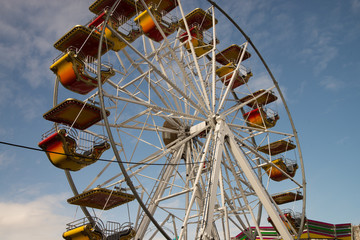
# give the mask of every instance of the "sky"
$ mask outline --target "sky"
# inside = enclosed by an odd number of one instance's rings
[[[358,103],[360,99],[360,45],[360,0],[319,0],[315,1],[259,0],[230,0],[228,1],[216,1],[245,31],[265,59],[283,91],[298,133],[304,162],[307,185],[307,199],[306,216],[310,219],[332,223],[345,223],[360,224],[359,200],[360,164],[357,137],[360,132],[356,126],[360,115]],[[41,139],[41,135],[51,127],[51,123],[46,121],[41,116],[52,107],[54,75],[49,69],[53,59],[59,54],[53,47],[53,43],[73,26],[77,24],[85,24],[93,15],[87,10],[93,1],[87,0],[64,0],[60,1],[30,0],[13,0],[2,2],[0,10],[0,131],[0,141],[37,148],[37,144]],[[44,153],[0,144],[0,239],[5,240],[16,240],[24,237],[41,240],[50,239],[60,239],[66,223],[74,218],[74,207],[68,205],[65,200],[71,195],[64,173],[53,167],[47,160]],[[183,0],[184,5],[190,10],[198,6],[206,8],[210,5],[204,0]],[[230,41],[232,36],[231,31],[224,29],[223,39]]]

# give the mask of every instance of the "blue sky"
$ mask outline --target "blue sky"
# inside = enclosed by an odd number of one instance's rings
[[[248,35],[266,60],[284,93],[298,132],[304,161],[307,184],[307,218],[332,223],[347,223],[360,224],[360,214],[358,206],[360,174],[360,160],[357,152],[358,144],[356,140],[360,132],[356,125],[360,116],[358,102],[360,98],[360,59],[358,55],[360,51],[360,0],[347,0],[289,1],[281,0],[259,1],[230,0],[225,3],[217,1],[234,19]],[[43,120],[42,115],[51,108],[54,75],[49,69],[53,59],[59,54],[52,46],[56,40],[76,24],[85,24],[92,16],[87,7],[94,1],[86,0],[64,0],[60,1],[30,0],[13,0],[2,3],[0,10],[0,103],[0,141],[35,147],[40,140],[42,134],[51,127],[51,123]],[[71,196],[64,174],[49,163],[43,153],[23,149],[0,145],[0,239],[9,240],[20,239],[25,236],[33,236],[40,240],[49,238],[60,239],[66,223],[73,219],[75,208],[66,204],[66,199]],[[205,8],[209,7],[207,1],[189,1],[188,10],[199,6]],[[222,38],[226,41],[232,41],[232,29],[223,29]]]

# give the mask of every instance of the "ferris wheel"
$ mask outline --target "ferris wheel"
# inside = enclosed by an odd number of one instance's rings
[[[68,228],[62,237],[75,240],[78,233],[91,239],[243,239],[262,238],[261,225],[272,224],[283,239],[293,239],[300,235],[305,219],[305,176],[299,141],[287,104],[275,79],[253,44],[237,25],[232,25],[214,3],[207,9],[187,9],[188,1],[164,0],[96,0],[89,8],[95,17],[83,25],[76,25],[53,45],[61,54],[50,67],[56,76],[52,109],[44,114],[44,118],[54,123],[54,128],[45,134],[39,146],[46,151],[51,163],[65,172],[74,196],[66,201],[82,208],[85,217],[68,224]],[[234,42],[223,41],[223,30],[231,27]]]

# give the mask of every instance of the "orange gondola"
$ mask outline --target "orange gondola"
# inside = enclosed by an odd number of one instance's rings
[[[73,171],[77,171],[85,167],[94,163],[99,159],[103,152],[110,148],[110,145],[105,141],[100,142],[98,143],[94,141],[87,142],[91,144],[85,148],[85,146],[80,146],[74,137],[69,134],[65,129],[55,130],[49,134],[38,144],[40,148],[44,150],[50,161],[53,165],[61,169]]]
[[[273,113],[271,114],[266,111],[263,107],[259,107],[259,108],[254,109],[249,112],[245,113],[243,116],[246,121],[248,125],[248,126],[256,128],[270,128],[275,126],[277,121],[279,117],[277,113]]]
[[[251,54],[244,50],[244,47],[234,44],[216,54],[215,58],[217,62],[224,66],[219,67],[216,71],[217,76],[220,77],[222,82],[227,86],[229,85],[230,81],[234,74],[236,67],[240,60],[244,61],[249,58],[250,58]],[[234,78],[235,78],[231,87],[232,90],[248,82],[253,75],[250,69],[247,68],[242,65],[240,65]]]
[[[144,34],[151,39],[157,42],[159,42],[163,40],[163,36],[157,27],[153,19],[150,14],[147,10],[145,10],[134,19],[135,22],[138,22]],[[153,7],[149,7],[149,9],[156,21],[159,25],[165,36],[168,36],[175,32],[177,24],[176,22],[170,22],[170,23],[163,20],[160,13],[152,8]]]
[[[284,172],[290,176],[290,177],[294,177],[297,169],[298,169],[298,167],[297,162],[286,159],[285,161],[282,157],[272,161],[272,164],[268,163],[268,164],[262,166],[262,167],[273,181],[281,181],[289,178],[288,177],[288,176],[283,173]],[[272,166],[275,165],[276,167]]]
[[[98,87],[98,82],[96,74],[96,69],[93,65],[92,69],[90,66],[92,64],[91,62],[87,64],[84,61],[82,57],[72,50],[68,50],[49,67],[56,75],[63,86],[68,89],[74,92],[81,94],[86,94]],[[107,79],[115,74],[111,67],[105,67],[101,72],[101,82],[104,83]]]

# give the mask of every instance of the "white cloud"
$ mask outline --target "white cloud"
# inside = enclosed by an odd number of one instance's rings
[[[263,72],[264,73],[257,73],[256,76],[253,76],[248,83],[249,86],[251,91],[255,91],[261,89],[266,89],[272,86],[273,86],[273,82],[270,77],[267,73]]]
[[[43,99],[31,97],[25,94],[22,96],[20,96],[16,98],[14,102],[15,104],[21,112],[24,117],[25,120],[31,120],[36,118],[39,117],[39,108],[43,108],[42,107],[44,104],[42,100]]]
[[[315,61],[317,61],[317,64],[315,64],[314,72],[318,74],[319,73],[326,69],[328,64],[334,59],[335,59],[338,53],[338,50],[334,47],[332,47],[326,44],[323,44],[319,43],[321,44],[317,50],[315,57]]]
[[[1,137],[5,136],[8,132],[8,130],[4,128],[0,128],[0,137]],[[0,94],[1,96],[1,92]]]
[[[320,81],[320,85],[326,89],[326,90],[330,90],[334,91],[344,87],[344,83],[341,81],[330,76],[326,76],[323,80]]]
[[[34,239],[40,240],[57,239],[61,239],[61,235],[65,229],[65,224],[72,220],[60,213],[65,209],[61,202],[64,202],[65,194],[58,194],[56,195],[48,195],[42,196],[34,200],[22,203],[11,201],[0,201],[0,235],[3,240]]]
[[[2,54],[0,58],[0,108],[10,108],[14,112],[23,114],[26,120],[31,120],[42,115],[38,113],[43,103],[34,92],[37,89],[50,89],[54,79],[54,75],[49,69],[53,59],[60,53],[53,47],[53,43],[68,31],[76,24],[84,24],[95,15],[87,9],[94,0],[71,0],[55,1],[33,0],[15,0],[2,3],[0,10],[0,31],[4,33],[0,39],[0,50]]]
[[[15,159],[15,157],[16,159],[15,154],[10,151],[5,150],[5,151],[0,152],[0,170],[4,168],[10,164],[12,161],[13,163]],[[0,130],[0,135],[1,133],[1,128]]]
[[[6,34],[0,39],[0,48],[2,55],[0,62],[0,66],[10,71],[13,70],[21,73],[24,78],[32,88],[36,88],[47,81],[47,76],[44,72],[48,74],[52,59],[58,54],[52,45],[55,41],[71,29],[72,26],[79,24],[85,24],[94,15],[87,9],[93,1],[55,1],[31,0],[27,1],[21,0],[15,0],[5,3],[0,10],[0,31]]]
[[[299,87],[296,89],[296,93],[299,95],[302,95],[305,91],[305,90],[308,86],[308,82],[304,80],[304,81],[301,82]]]
[[[338,30],[339,26],[336,24],[330,24],[324,25],[323,20],[316,15],[312,15],[305,18],[304,23],[305,28],[303,34],[306,36],[303,49],[298,53],[303,62],[310,62],[313,66],[313,71],[315,74],[319,74],[325,70],[326,70],[330,62],[332,62],[339,55],[339,51],[336,45],[335,38],[335,34]]]
[[[360,9],[360,0],[352,0],[351,5],[352,7],[351,8],[354,12],[358,12]]]
[[[350,137],[348,136],[344,136],[346,137],[339,138],[336,142],[336,144],[345,145],[348,141],[349,143]]]
[[[330,62],[335,59],[338,54],[338,50],[334,47],[329,44],[325,38],[326,37],[317,37],[317,39],[315,39],[308,45],[312,47],[309,47],[305,48],[299,52],[301,59],[303,59],[303,62],[307,62],[310,61],[313,65],[313,70],[315,74],[318,74],[325,70]],[[317,31],[314,30],[313,35],[318,35]]]
[[[12,90],[8,83],[8,81],[4,80],[3,75],[4,74],[0,74],[0,80],[1,78],[0,85],[0,107],[6,103],[6,100],[11,99],[13,96],[13,92],[10,90]],[[1,52],[1,48],[0,46],[0,50]]]

